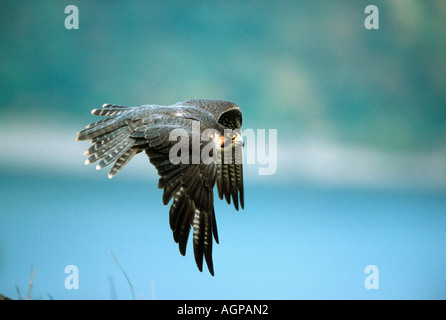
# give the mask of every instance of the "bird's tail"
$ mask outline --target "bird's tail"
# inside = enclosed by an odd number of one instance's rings
[[[135,139],[131,138],[130,135],[134,129],[132,121],[124,113],[134,108],[108,104],[104,104],[101,108],[92,110],[92,114],[98,116],[107,116],[107,117],[89,125],[83,130],[77,133],[76,141],[87,140],[91,140],[92,146],[84,154],[90,157],[85,161],[86,165],[99,161],[96,167],[98,171],[116,160],[114,165],[108,175],[110,179],[119,172],[131,159],[136,153],[140,152],[139,148],[133,147],[135,143]]]

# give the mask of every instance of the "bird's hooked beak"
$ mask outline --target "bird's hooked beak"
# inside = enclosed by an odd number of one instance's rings
[[[244,143],[243,138],[239,135],[238,134],[234,140],[233,139],[233,144],[243,147],[244,147]]]
[[[220,140],[221,146],[222,148],[226,148],[230,146],[239,146],[243,147],[244,145],[243,139],[239,133],[235,131],[231,131],[233,132],[228,132],[226,133],[222,136],[220,136],[221,142]]]

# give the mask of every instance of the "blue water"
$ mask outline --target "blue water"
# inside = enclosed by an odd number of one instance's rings
[[[292,185],[278,186],[246,185],[245,211],[237,212],[222,201],[217,201],[216,210],[220,241],[213,249],[215,277],[210,276],[206,269],[201,274],[196,267],[190,241],[186,257],[181,256],[170,231],[168,220],[168,208],[163,206],[156,181],[136,182],[120,179],[77,179],[68,177],[0,175],[0,292],[17,299],[16,285],[24,297],[27,292],[31,269],[35,270],[32,295],[33,299],[132,299],[130,287],[111,254],[112,249],[130,279],[137,299],[442,299],[446,299],[446,250],[446,193],[341,189]],[[76,265],[79,271],[79,289],[66,290],[64,283],[67,276],[64,272],[66,265]],[[364,282],[367,276],[364,272],[366,265],[375,265],[379,271],[379,289],[365,289]]]

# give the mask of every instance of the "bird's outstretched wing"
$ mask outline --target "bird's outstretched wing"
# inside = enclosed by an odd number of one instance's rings
[[[175,129],[183,129],[191,134],[190,128],[193,116],[184,117],[172,116],[172,111],[150,106],[131,108],[107,104],[101,109],[95,109],[91,112],[95,115],[104,115],[109,117],[92,124],[77,134],[77,140],[91,140],[93,144],[85,154],[91,156],[86,160],[86,164],[99,161],[96,169],[100,169],[116,161],[109,173],[110,178],[119,172],[130,160],[134,155],[144,150],[152,163],[156,168],[160,177],[158,187],[164,189],[162,202],[166,205],[173,199],[170,209],[170,224],[175,242],[179,244],[180,253],[185,256],[188,237],[192,226],[193,230],[193,245],[196,264],[201,272],[204,255],[210,274],[214,274],[212,255],[212,237],[218,242],[218,236],[213,201],[213,190],[217,177],[217,165],[213,163],[207,164],[173,164],[169,158],[169,152],[172,146],[178,142],[169,140],[170,133]],[[233,177],[225,174],[221,176]]]
[[[191,227],[193,228],[193,244],[195,260],[200,271],[202,271],[203,257],[204,256],[210,273],[214,275],[212,256],[212,237],[218,242],[218,236],[213,201],[213,189],[215,184],[217,168],[215,164],[181,164],[173,164],[169,158],[169,153],[165,148],[165,144],[169,146],[172,143],[162,143],[156,146],[150,143],[154,140],[165,141],[168,137],[168,130],[160,128],[158,133],[150,127],[146,130],[146,138],[152,146],[145,150],[151,162],[156,168],[160,177],[158,187],[163,190],[163,202],[166,206],[173,198],[169,213],[170,226],[173,233],[174,241],[179,244],[180,253],[185,256],[187,243]]]

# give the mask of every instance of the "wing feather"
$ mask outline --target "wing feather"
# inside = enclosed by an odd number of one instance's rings
[[[244,209],[244,198],[243,175],[243,170],[241,148],[240,146],[233,146],[232,151],[229,153],[221,152],[221,162],[218,166],[217,177],[217,188],[219,197],[222,201],[224,198],[229,205],[232,201],[236,210],[239,210],[239,206]]]
[[[217,177],[215,164],[172,164],[169,159],[168,147],[166,151],[166,144],[170,143],[170,147],[174,142],[168,140],[170,131],[158,130],[156,135],[154,130],[145,136],[150,146],[146,151],[151,162],[157,169],[159,176],[159,188],[164,189],[163,196],[163,202],[166,206],[173,197],[173,200],[169,212],[169,220],[174,240],[179,246],[179,250],[182,255],[186,254],[187,243],[191,228],[193,229],[193,246],[195,259],[198,269],[202,272],[203,257],[206,262],[210,273],[214,274],[212,255],[212,237],[218,240],[217,229],[215,222],[215,215],[213,207],[213,188]],[[159,141],[155,144],[151,141]]]

